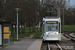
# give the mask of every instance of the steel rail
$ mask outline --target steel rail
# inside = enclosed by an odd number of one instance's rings
[[[57,43],[55,44],[60,48],[58,49],[62,50],[61,46]]]
[[[50,50],[50,46],[48,42],[48,50]]]

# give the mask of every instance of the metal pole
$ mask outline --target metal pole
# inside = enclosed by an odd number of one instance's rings
[[[18,11],[17,13],[17,41],[18,39]]]
[[[63,9],[63,34],[64,32],[64,7]]]
[[[62,30],[64,34],[64,10],[65,6],[66,2],[65,4],[66,1],[64,0],[64,4],[63,11],[63,30]]]
[[[59,18],[60,16],[60,8],[58,8],[58,11],[57,9],[58,12],[57,14]]]
[[[59,18],[60,16],[60,0],[57,1],[59,2],[57,11],[58,13],[57,14]]]

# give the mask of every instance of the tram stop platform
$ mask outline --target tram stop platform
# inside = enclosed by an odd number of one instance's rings
[[[22,40],[18,42],[14,42],[14,44],[10,45],[5,48],[0,49],[3,50],[40,50],[41,49],[42,39],[22,39]]]
[[[42,40],[39,39],[35,41],[34,42],[27,50],[40,50],[42,44]]]

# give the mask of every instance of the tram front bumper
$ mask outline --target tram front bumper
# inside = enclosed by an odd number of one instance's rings
[[[59,39],[57,38],[48,38],[48,37],[43,40],[48,41],[59,41]]]

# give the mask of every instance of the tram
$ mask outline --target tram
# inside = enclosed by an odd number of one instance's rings
[[[43,33],[42,38],[43,36],[43,41],[61,41],[61,19],[58,17],[51,17],[47,16],[46,18],[43,18]]]

